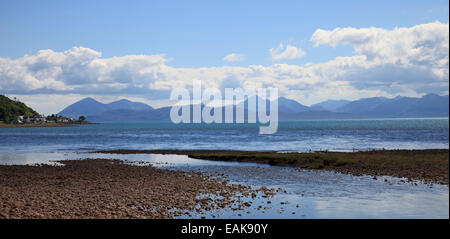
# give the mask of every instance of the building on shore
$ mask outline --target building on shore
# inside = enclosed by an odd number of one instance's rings
[[[33,117],[26,116],[20,115],[22,116],[18,116],[17,119],[12,122],[13,123],[18,124],[22,124],[41,123],[71,123],[76,122],[76,120],[72,118],[62,117],[64,116],[52,117],[45,117],[44,115],[32,116]]]

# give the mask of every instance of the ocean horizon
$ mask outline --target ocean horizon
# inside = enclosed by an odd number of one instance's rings
[[[18,153],[35,152],[88,151],[108,149],[193,149],[264,151],[306,152],[311,151],[344,151],[386,149],[449,149],[449,118],[422,118],[420,119],[372,119],[330,120],[309,120],[290,122],[279,122],[279,127],[277,133],[270,135],[258,135],[259,124],[174,124],[170,122],[132,123],[105,123],[64,127],[10,128],[0,129],[0,151],[4,154],[8,152]]]

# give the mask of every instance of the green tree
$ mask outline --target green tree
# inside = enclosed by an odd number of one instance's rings
[[[32,109],[21,102],[12,100],[7,97],[3,95],[0,95],[0,121],[2,121],[6,123],[9,123],[17,119],[17,117],[22,115],[31,117],[36,115],[37,117],[38,113]]]
[[[86,117],[84,116],[79,116],[78,120],[81,122],[85,121]]]

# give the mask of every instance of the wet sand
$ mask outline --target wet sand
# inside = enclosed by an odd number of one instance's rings
[[[411,150],[382,150],[350,152],[322,152],[300,153],[290,153],[247,151],[210,150],[123,150],[107,150],[97,151],[94,153],[127,154],[178,154],[187,155],[192,158],[209,160],[226,161],[249,162],[283,166],[297,167],[314,170],[328,170],[357,176],[366,175],[372,175],[375,180],[377,176],[390,176],[404,178],[408,180],[419,180],[427,182],[445,185],[449,185],[449,149]]]
[[[200,173],[175,171],[160,169],[150,166],[139,166],[127,164],[120,160],[100,159],[85,159],[83,160],[68,160],[58,161],[59,166],[53,165],[0,165],[0,218],[171,218],[183,215],[189,217],[192,211],[201,214],[207,211],[234,207],[242,209],[251,205],[241,199],[244,197],[273,197],[274,191],[266,188],[252,189],[248,186],[227,183],[223,178],[207,176]]]

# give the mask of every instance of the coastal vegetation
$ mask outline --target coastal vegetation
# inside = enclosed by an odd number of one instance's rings
[[[21,102],[16,100],[12,100],[7,97],[3,95],[0,95],[0,122],[6,123],[10,123],[15,120],[20,116],[34,117],[39,115],[36,111]]]
[[[0,128],[30,127],[46,127],[65,126],[77,124],[90,124],[90,122],[85,121],[87,117],[83,116],[79,116],[78,120],[71,118],[54,114],[46,116],[41,115],[36,111],[29,107],[25,104],[19,101],[14,98],[13,100],[3,95],[0,95]]]

